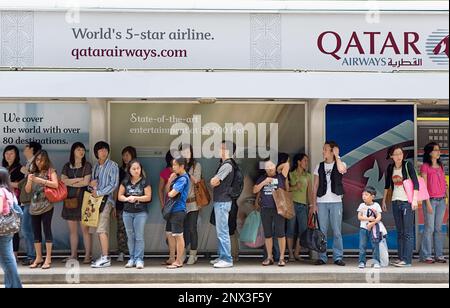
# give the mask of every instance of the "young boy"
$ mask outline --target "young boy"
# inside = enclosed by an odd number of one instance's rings
[[[364,269],[366,266],[366,252],[369,239],[372,243],[373,251],[374,268],[379,269],[380,267],[380,256],[379,243],[382,239],[382,237],[379,223],[382,217],[382,210],[379,204],[373,201],[376,195],[376,191],[373,187],[369,186],[364,189],[362,196],[364,203],[361,204],[358,209],[358,218],[361,223],[360,228],[360,241],[359,268]]]

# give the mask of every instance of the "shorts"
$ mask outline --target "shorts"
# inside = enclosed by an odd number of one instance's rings
[[[266,239],[275,237],[276,238],[281,238],[285,237],[286,233],[286,219],[282,216],[278,214],[276,209],[272,208],[261,208],[261,215],[262,223],[264,231],[264,235]]]
[[[110,228],[110,221],[111,217],[112,205],[110,202],[107,202],[105,206],[103,211],[100,213],[99,218],[99,222],[97,228],[93,228],[97,234],[105,234],[103,233],[109,234]]]
[[[182,236],[184,231],[184,221],[186,216],[186,212],[175,212],[177,213],[172,213],[169,218],[166,225],[166,232],[171,234],[174,236]]]

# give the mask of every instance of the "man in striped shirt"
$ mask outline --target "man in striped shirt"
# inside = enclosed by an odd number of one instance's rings
[[[95,197],[102,197],[107,198],[107,200],[103,210],[100,214],[99,221],[96,231],[99,237],[102,252],[102,256],[94,262],[92,263],[91,267],[96,268],[102,268],[111,266],[111,261],[108,255],[109,253],[109,231],[111,212],[115,208],[114,191],[118,188],[119,182],[119,169],[117,163],[109,160],[110,146],[106,142],[100,141],[94,145],[94,154],[98,161],[94,168],[93,175],[93,179],[90,184],[92,191],[92,195]]]

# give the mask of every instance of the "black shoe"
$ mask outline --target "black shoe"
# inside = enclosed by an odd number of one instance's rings
[[[338,266],[346,266],[345,262],[342,260],[337,260],[339,261],[335,261],[334,264]]]
[[[31,259],[26,259],[24,260],[20,263],[24,266],[31,266],[29,265],[33,264],[33,260]]]
[[[318,260],[313,264],[317,266],[325,265],[327,263],[322,260]]]

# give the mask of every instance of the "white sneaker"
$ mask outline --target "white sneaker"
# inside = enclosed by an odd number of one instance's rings
[[[233,267],[233,263],[231,263],[224,261],[220,260],[222,261],[220,261],[214,265],[214,268],[229,268]]]
[[[365,263],[361,262],[361,264],[360,262],[358,268],[363,269],[366,267]]]
[[[133,260],[129,260],[125,266],[125,268],[132,268],[136,265],[135,264]]]
[[[144,269],[144,262],[142,261],[137,261],[136,264],[136,269]]]
[[[111,266],[111,262],[110,258],[106,256],[103,256],[101,257],[90,266],[93,268],[104,268],[109,267]]]
[[[117,262],[124,262],[125,258],[125,254],[123,253],[121,253],[118,255]]]
[[[399,267],[403,268],[406,267],[410,267],[413,265],[409,264],[405,263],[407,262],[401,261],[400,263],[394,264],[395,267]]]
[[[381,268],[380,264],[376,263],[377,264],[374,264],[373,268],[376,269],[381,269]]]
[[[214,265],[220,262],[221,260],[218,258],[209,262],[211,263],[209,264]]]

